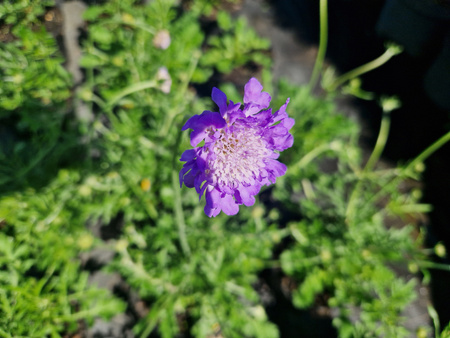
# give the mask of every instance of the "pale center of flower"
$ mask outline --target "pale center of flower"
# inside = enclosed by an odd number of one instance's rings
[[[209,161],[209,165],[214,181],[221,185],[225,185],[236,188],[241,183],[253,184],[254,180],[257,176],[260,169],[265,166],[263,159],[270,154],[270,150],[265,147],[265,143],[260,135],[256,134],[255,130],[243,128],[228,134],[221,129],[221,136],[214,144],[212,150],[216,157],[215,159]]]

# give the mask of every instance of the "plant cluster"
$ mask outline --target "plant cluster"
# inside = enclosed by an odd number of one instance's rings
[[[407,336],[401,313],[415,297],[416,272],[431,265],[421,242],[423,235],[416,225],[385,225],[397,216],[409,219],[430,207],[420,203],[420,189],[400,189],[406,180],[419,180],[424,160],[450,137],[444,136],[410,163],[390,170],[376,167],[387,137],[390,111],[396,107],[395,99],[382,99],[384,117],[377,145],[367,162],[358,143],[358,124],[337,111],[335,99],[339,85],[320,97],[311,96],[311,87],[293,85],[285,81],[272,83],[269,44],[248,27],[244,19],[234,19],[220,7],[222,2],[157,0],[146,3],[133,0],[110,0],[90,5],[84,14],[86,29],[81,42],[83,53],[80,63],[85,79],[79,88],[74,89],[55,39],[45,28],[43,16],[55,2],[24,0],[18,2],[6,1],[0,5],[0,28],[8,30],[8,39],[0,43],[0,192],[0,337],[59,337],[86,331],[96,317],[108,318],[129,310],[121,296],[92,286],[81,261],[82,253],[105,247],[114,251],[114,258],[102,269],[119,273],[145,306],[135,320],[133,332],[143,338],[155,333],[163,337],[187,336],[206,337],[278,337],[279,329],[268,317],[256,285],[263,283],[260,272],[271,268],[287,276],[294,286],[289,296],[296,308],[312,307],[320,295],[333,312],[333,323],[341,336]],[[220,111],[209,99],[199,96],[203,87],[219,86],[232,102],[241,102],[243,88],[219,81],[238,69],[257,69],[267,92],[274,93],[272,106],[281,107],[290,96],[287,112],[296,122],[291,131],[295,143],[279,157],[288,169],[272,188],[264,188],[253,207],[241,207],[237,216],[220,215],[210,219],[204,215],[203,206],[194,190],[180,187],[181,153],[190,147],[188,133],[180,130],[189,118],[205,110]],[[88,224],[108,225],[118,223],[117,232],[108,239],[97,238]],[[73,106],[81,104],[88,108],[90,118],[81,121],[72,113]],[[407,279],[398,276],[395,270],[407,268],[412,272]],[[210,30],[200,24],[208,19]]]

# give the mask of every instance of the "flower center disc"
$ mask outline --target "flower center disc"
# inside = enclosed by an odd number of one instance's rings
[[[225,185],[231,188],[237,188],[240,183],[245,183],[245,185],[253,184],[258,175],[259,169],[265,165],[263,160],[270,152],[265,146],[264,142],[260,135],[257,135],[255,131],[249,128],[242,128],[234,131],[228,134],[222,130],[222,135],[215,143],[212,148],[215,155],[215,159],[210,160],[209,164],[212,172],[213,180],[221,185]]]

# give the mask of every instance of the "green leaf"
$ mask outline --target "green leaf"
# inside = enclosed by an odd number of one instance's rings
[[[96,20],[99,16],[105,12],[104,8],[102,6],[98,6],[92,5],[94,6],[90,6],[84,11],[83,15],[83,19],[84,19],[87,21],[92,21]]]
[[[80,65],[81,67],[89,69],[90,68],[95,68],[100,66],[104,64],[104,60],[100,59],[98,56],[90,54],[86,54],[82,56],[80,60]]]
[[[102,44],[109,45],[113,40],[113,35],[111,31],[105,27],[103,26],[97,25],[93,25],[89,30],[90,35],[93,40],[94,41]]]

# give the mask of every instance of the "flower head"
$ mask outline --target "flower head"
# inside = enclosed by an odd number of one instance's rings
[[[171,39],[170,34],[168,30],[163,29],[156,33],[153,40],[153,44],[156,48],[165,50],[166,49],[170,46],[171,42]]]
[[[187,121],[181,130],[192,129],[190,138],[193,149],[186,150],[182,155],[180,160],[186,162],[180,172],[180,185],[184,184],[190,188],[194,187],[201,198],[205,194],[206,203],[204,211],[209,217],[216,216],[222,211],[228,215],[234,215],[238,213],[240,205],[252,206],[255,202],[254,196],[260,191],[262,186],[275,183],[277,177],[284,175],[287,169],[285,165],[277,161],[280,152],[292,146],[293,138],[289,131],[294,124],[294,120],[288,117],[286,110],[289,100],[278,110],[274,113],[268,108],[271,100],[270,94],[262,91],[262,86],[255,78],[251,78],[244,88],[244,104],[228,102],[226,95],[216,87],[212,89],[212,98],[219,108],[219,112],[204,111],[201,115],[194,115]],[[203,145],[197,146],[203,141]]]

